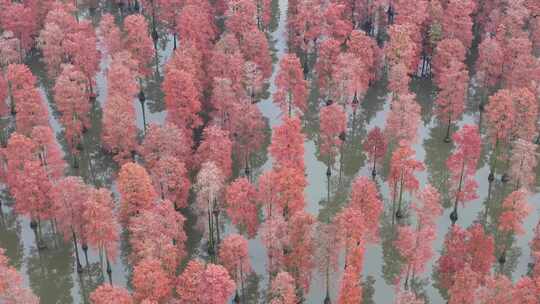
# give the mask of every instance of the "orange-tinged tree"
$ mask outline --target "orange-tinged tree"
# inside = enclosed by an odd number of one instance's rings
[[[301,116],[307,109],[308,87],[307,81],[304,78],[300,60],[293,54],[285,54],[280,63],[279,72],[276,77],[276,90],[273,97],[274,102],[278,104],[282,110],[284,112],[288,113],[289,118],[294,112]]]
[[[232,223],[238,227],[240,231],[245,231],[250,238],[255,237],[259,225],[258,206],[256,198],[256,188],[251,184],[247,178],[238,178],[226,188],[226,210],[228,215],[231,219]]]
[[[141,302],[145,300],[150,301],[156,301],[153,303],[157,303],[165,301],[170,298],[172,290],[173,281],[171,276],[163,270],[160,261],[152,258],[146,258],[138,263],[134,266],[132,282],[134,289],[133,296],[136,302]]]
[[[138,214],[143,211],[152,209],[155,203],[157,196],[151,182],[151,178],[143,167],[135,163],[130,162],[123,165],[120,170],[117,179],[121,205],[120,210],[121,218],[123,222],[127,222],[129,218]]]

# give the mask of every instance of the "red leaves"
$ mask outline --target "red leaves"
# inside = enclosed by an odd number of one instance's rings
[[[321,108],[320,113],[320,123],[321,151],[321,155],[328,163],[329,166],[334,162],[336,157],[343,142],[340,138],[340,135],[346,131],[347,125],[347,116],[341,105],[335,104]]]
[[[108,259],[114,261],[118,253],[118,245],[120,229],[114,207],[114,202],[112,198],[112,193],[106,189],[91,189],[87,198],[82,216],[85,224],[85,239],[90,246],[106,252]]]
[[[372,161],[375,167],[377,160],[382,158],[386,154],[387,148],[387,141],[379,127],[374,127],[367,135],[366,139],[365,139],[363,144],[363,148],[366,152],[370,161]]]
[[[144,16],[137,14],[129,15],[125,18],[124,23],[125,36],[124,41],[125,47],[131,54],[138,64],[138,71],[140,75],[149,75],[151,71],[150,67],[154,53],[153,43],[148,32],[148,24]]]
[[[223,239],[219,249],[219,258],[221,262],[227,270],[232,278],[237,282],[237,286],[241,286],[248,276],[252,271],[248,249],[248,243],[246,239],[240,235],[236,234],[232,234]]]
[[[519,189],[509,194],[502,204],[503,211],[500,217],[499,222],[499,228],[503,231],[509,232],[513,232],[519,235],[526,233],[523,227],[524,221],[531,211],[531,207],[528,205],[527,198],[528,194],[526,189]]]
[[[398,143],[402,141],[406,144],[411,144],[416,140],[418,127],[420,120],[420,107],[416,101],[414,94],[407,94],[405,95],[400,95],[392,101],[391,110],[387,118],[385,132],[391,139]]]
[[[155,202],[157,197],[149,177],[145,169],[136,163],[127,163],[122,166],[119,172],[117,181],[118,183],[118,190],[121,196],[121,218],[125,223],[131,217],[145,210],[151,209]]]
[[[350,207],[358,208],[362,213],[366,230],[366,241],[374,243],[378,242],[379,238],[379,221],[383,211],[383,205],[377,188],[374,182],[363,176],[358,176],[353,182],[351,189],[351,194],[349,202]]]
[[[185,270],[178,278],[178,282],[176,290],[182,303],[191,304],[225,304],[232,295],[235,289],[234,281],[230,277],[225,268],[221,266],[212,264],[204,265],[200,260],[191,260],[188,264]]]
[[[160,302],[164,301],[170,297],[172,290],[172,279],[162,268],[161,263],[157,260],[150,258],[143,260],[134,267],[132,282],[134,289],[134,298],[137,302],[145,300]]]
[[[92,304],[109,304],[113,303],[122,304],[133,304],[133,300],[131,296],[127,290],[121,287],[118,287],[107,284],[101,285],[95,290],[90,294],[90,300]]]
[[[272,298],[269,304],[294,304],[298,302],[296,295],[295,289],[294,280],[289,273],[285,272],[279,272],[275,277],[271,284],[271,288]]]
[[[201,125],[201,120],[198,115],[198,113],[201,109],[200,93],[194,83],[194,76],[186,71],[168,68],[165,74],[163,83],[162,84],[162,89],[165,95],[164,99],[168,112],[166,120],[173,123],[182,130],[191,130]]]
[[[256,236],[257,230],[259,225],[258,210],[256,199],[256,188],[245,178],[238,178],[228,186],[226,191],[227,213],[234,225],[238,226],[241,231],[246,231],[248,236],[252,238]]]
[[[282,125],[274,127],[272,141],[269,150],[270,153],[276,162],[276,167],[281,168],[294,168],[304,171],[304,136],[301,131],[301,123],[299,119],[295,117],[291,118],[284,118]]]
[[[2,301],[6,303],[14,303],[37,304],[41,301],[34,295],[30,289],[23,287],[24,284],[22,275],[13,267],[9,265],[8,258],[5,256],[4,249],[0,248],[0,292]]]
[[[307,81],[304,80],[303,71],[299,59],[293,54],[285,54],[281,60],[278,74],[277,74],[275,82],[277,87],[273,97],[275,103],[279,105],[283,112],[289,113],[289,117],[294,112],[301,116],[307,109],[307,102],[308,92]]]

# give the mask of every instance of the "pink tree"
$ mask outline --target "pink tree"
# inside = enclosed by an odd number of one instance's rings
[[[164,99],[168,113],[167,116],[167,121],[174,123],[179,129],[189,131],[201,125],[201,120],[198,114],[201,109],[200,93],[194,83],[194,75],[184,71],[171,68],[166,71],[164,78],[162,89],[165,95]]]
[[[225,14],[226,19],[225,24],[226,29],[239,37],[243,36],[243,33],[252,29],[257,28],[256,19],[257,8],[255,3],[253,1],[245,0],[229,0],[228,3],[228,8]]]
[[[5,1],[1,5],[2,11],[0,15],[0,24],[3,30],[13,32],[20,42],[19,46],[20,60],[22,63],[25,51],[29,50],[34,43],[33,38],[38,30],[38,25],[36,21],[36,12],[29,6],[25,4],[17,2]]]
[[[387,149],[387,141],[382,131],[378,127],[374,127],[368,134],[363,144],[363,148],[366,152],[370,161],[373,162],[372,173],[372,177],[375,178],[376,172],[377,160],[382,158],[386,155]]]
[[[122,44],[121,33],[118,27],[115,23],[114,15],[109,14],[104,14],[101,18],[99,25],[99,35],[102,42],[106,48],[108,54],[112,56],[113,55],[121,50],[123,46]]]
[[[176,31],[181,38],[181,42],[188,41],[192,42],[199,51],[202,52],[203,57],[208,58],[212,49],[213,42],[216,37],[217,30],[213,21],[213,17],[209,9],[203,2],[198,2],[192,1],[186,5],[185,5],[180,13],[177,17],[176,27]]]
[[[358,208],[354,206],[347,206],[338,213],[334,219],[334,223],[336,224],[339,235],[339,241],[336,245],[345,249],[345,265],[353,264],[350,260],[353,255],[354,250],[364,246],[367,228],[362,211]]]
[[[244,56],[245,60],[253,62],[258,66],[261,71],[263,78],[267,79],[271,76],[272,72],[272,59],[270,55],[270,51],[268,43],[266,36],[263,32],[256,28],[252,28],[251,30],[245,31],[240,39],[240,47]]]
[[[35,154],[46,174],[48,181],[54,183],[64,176],[64,171],[66,167],[66,163],[63,158],[63,153],[56,139],[54,131],[47,125],[45,126],[37,126],[33,128],[30,135],[35,145]]]
[[[255,237],[259,225],[258,208],[256,197],[256,188],[245,178],[238,178],[226,188],[226,210],[228,215],[231,219],[232,223],[238,227],[242,231],[246,231],[248,236],[251,238]]]
[[[159,159],[153,168],[150,172],[155,189],[160,195],[162,200],[166,199],[174,203],[175,209],[180,208],[184,208],[188,206],[188,202],[189,190],[191,186],[191,183],[188,177],[188,172],[184,164],[176,158],[171,156],[166,156],[166,157]]]
[[[11,106],[12,113],[17,113],[16,122],[17,131],[28,136],[34,126],[43,126],[48,125],[48,112],[35,85],[36,85],[36,79],[27,66],[22,64],[12,64],[8,66],[7,73],[7,78],[10,92]]]
[[[95,290],[90,294],[90,300],[92,304],[108,304],[112,303],[125,304],[133,304],[133,300],[131,296],[127,290],[121,287],[117,287],[106,284],[101,285]]]
[[[363,220],[366,227],[366,241],[373,243],[377,243],[379,239],[379,221],[383,211],[383,204],[378,190],[374,182],[370,181],[367,177],[359,176],[353,182],[351,188],[352,188],[349,202],[349,206],[360,209],[364,217]]]
[[[197,150],[197,160],[199,164],[210,161],[216,164],[222,172],[224,178],[227,179],[232,175],[232,143],[229,137],[229,133],[219,127],[214,125],[210,125],[204,130],[203,139]]]
[[[124,32],[125,30],[124,42],[125,48],[130,52],[133,57],[133,59],[137,61],[139,75],[148,76],[151,71],[149,67],[151,63],[154,53],[154,49],[151,37],[148,32],[148,24],[144,16],[138,14],[127,16],[124,21]]]
[[[110,260],[114,261],[117,257],[118,253],[118,244],[120,237],[120,229],[114,207],[114,202],[112,198],[112,193],[103,187],[102,189],[91,189],[87,198],[84,204],[85,208],[82,214],[82,220],[85,224],[85,239],[90,246],[98,249],[101,257],[104,253],[106,258],[107,272],[111,271],[110,264]]]
[[[275,275],[284,265],[284,249],[288,240],[287,229],[287,224],[282,215],[273,213],[273,215],[265,220],[261,226],[260,230],[261,240],[267,251],[268,259],[267,269],[270,274]]]
[[[181,275],[179,276],[176,290],[183,303],[192,304],[224,304],[228,302],[236,288],[234,282],[230,277],[225,268],[219,265],[209,264],[206,266],[201,262],[197,260],[192,260]]]
[[[344,135],[347,127],[347,116],[342,107],[336,103],[331,104],[331,105],[321,108],[320,113],[320,152],[322,157],[327,159],[327,165],[329,169],[334,162],[336,156],[340,153],[343,142]]]
[[[490,97],[489,102],[487,106],[486,113],[488,132],[491,142],[494,147],[494,153],[492,162],[490,165],[490,179],[492,179],[497,166],[497,160],[499,156],[500,150],[505,148],[510,138],[511,131],[515,123],[516,116],[513,104],[511,91],[503,89]]]
[[[364,248],[361,246],[359,246],[352,251],[348,253],[346,258],[348,262],[346,264],[344,272],[341,280],[341,284],[338,299],[338,304],[349,304],[360,303],[362,300],[362,294],[361,275],[363,266],[363,262]]]
[[[306,177],[304,171],[293,167],[288,167],[286,168],[282,168],[276,171],[274,177],[274,181],[278,198],[279,209],[282,211],[283,215],[287,220],[291,215],[298,211],[303,210],[305,206],[304,191],[307,184]]]
[[[331,93],[334,87],[334,80],[333,76],[335,75],[337,66],[337,60],[340,53],[340,42],[334,39],[327,39],[320,43],[317,62],[316,61],[315,69],[317,73],[317,80],[319,88],[322,96],[327,97],[331,96]]]
[[[19,40],[15,37],[13,33],[9,31],[4,31],[0,37],[0,66],[4,71],[10,63],[11,64],[21,63],[21,60],[19,50]]]
[[[165,301],[170,298],[172,290],[172,278],[163,269],[159,260],[148,258],[141,261],[134,266],[132,282],[134,288],[134,292],[133,296],[135,301],[140,302],[145,300],[154,301],[157,303]]]
[[[197,191],[195,210],[199,217],[198,222],[198,229],[204,232],[208,238],[208,253],[213,259],[215,256],[215,247],[216,242],[219,243],[219,214],[221,210],[221,207],[218,200],[223,190],[225,181],[223,174],[218,166],[213,162],[209,161],[202,164],[197,177],[195,188]]]
[[[405,94],[407,95],[402,95],[392,100],[391,110],[387,118],[385,132],[392,140],[398,143],[403,141],[409,144],[413,143],[417,137],[417,131],[420,120],[420,107],[416,101],[414,94]]]
[[[9,265],[8,259],[5,255],[3,248],[0,248],[0,300],[8,304],[13,303],[37,304],[40,302],[38,297],[36,297],[30,289],[24,287],[23,276],[13,267]]]
[[[515,233],[520,235],[525,233],[523,226],[524,221],[531,211],[531,209],[527,201],[528,192],[524,189],[519,189],[509,194],[502,204],[503,211],[500,217],[499,222],[499,228],[503,231],[509,233]]]
[[[301,131],[301,120],[295,117],[285,118],[282,125],[274,127],[272,141],[269,148],[269,152],[276,162],[275,166],[279,168],[296,168],[299,170],[304,171],[304,136]]]
[[[476,298],[476,290],[480,284],[478,274],[473,271],[468,264],[465,264],[463,269],[459,270],[455,275],[454,281],[451,287],[448,291],[450,297],[449,304],[468,303],[474,303]]]
[[[76,32],[68,34],[65,47],[73,65],[83,73],[87,77],[88,90],[90,94],[94,94],[95,76],[99,69],[99,63],[101,59],[101,53],[96,49],[97,39],[95,31],[92,25],[89,21],[81,21],[78,25]]]
[[[307,82],[304,78],[302,68],[299,59],[293,54],[285,54],[280,63],[279,72],[276,78],[276,91],[273,97],[274,101],[279,105],[283,112],[288,112],[288,116],[292,116],[293,110],[301,116],[307,109],[308,87]]]
[[[469,201],[473,200],[477,198],[476,190],[478,186],[474,179],[481,150],[481,139],[477,127],[473,125],[464,125],[461,130],[453,135],[453,139],[456,144],[456,149],[448,159],[446,163],[451,175],[451,195],[454,200],[454,209],[450,216],[453,223],[458,220],[458,203],[464,204]]]
[[[449,1],[447,4],[441,21],[443,37],[448,38],[456,38],[460,40],[467,49],[471,47],[473,36],[472,29],[473,21],[471,16],[476,7],[475,2],[470,0],[460,0],[458,1]]]
[[[496,87],[501,81],[503,72],[504,54],[503,49],[498,40],[489,36],[488,36],[479,44],[479,57],[476,66],[477,74],[483,85],[490,89]]]
[[[84,74],[71,65],[64,65],[62,72],[57,79],[54,88],[54,96],[58,111],[62,114],[59,119],[65,129],[65,136],[72,154],[78,154],[77,146],[82,143],[83,130],[90,128],[90,122],[89,115],[90,111],[89,94],[89,86],[88,81]]]
[[[462,63],[465,61],[467,51],[463,45],[461,41],[455,38],[449,38],[438,41],[433,58],[433,66],[435,82],[440,85],[445,72],[449,70],[453,62],[456,61]]]
[[[270,291],[272,295],[270,302],[270,304],[294,304],[298,302],[295,290],[294,279],[289,273],[285,272],[279,272],[275,277],[272,282]]]
[[[288,222],[288,238],[284,256],[285,266],[287,270],[295,279],[296,285],[301,288],[304,294],[308,294],[312,276],[312,272],[315,266],[314,254],[315,248],[315,228],[316,218],[302,210],[294,213],[290,218]]]
[[[143,167],[135,163],[126,163],[120,169],[117,180],[118,184],[118,189],[121,199],[120,201],[121,205],[121,219],[126,224],[130,217],[135,216],[145,210],[151,209],[155,203],[157,196],[152,185],[149,175]]]
[[[185,219],[180,213],[175,211],[172,202],[164,200],[154,205],[151,209],[142,211],[138,216],[132,218],[129,223],[130,241],[132,252],[132,259],[136,263],[146,258],[151,258],[161,263],[162,269],[172,276],[182,260],[186,256],[185,243],[187,237],[183,229]]]
[[[247,276],[253,271],[250,263],[250,259],[248,249],[248,243],[246,239],[240,235],[236,234],[232,234],[224,238],[219,250],[219,258],[221,262],[235,282],[237,287],[240,288],[242,298],[245,302],[245,294],[244,285],[246,282]],[[235,296],[238,297],[238,289]]]
[[[165,123],[164,125],[150,124],[146,130],[146,134],[142,143],[138,149],[139,154],[143,157],[146,166],[151,173],[153,171],[160,159],[171,157],[175,158],[184,163],[187,169],[192,168],[192,163],[191,156],[192,152],[191,148],[193,144],[191,138],[188,136],[179,128],[175,124],[169,123]]]
[[[514,182],[514,186],[516,190],[523,186],[526,189],[534,189],[536,178],[536,170],[537,162],[536,145],[528,141],[518,139],[513,144],[513,149],[510,158],[510,168],[509,173],[510,177]]]
[[[538,103],[534,94],[527,88],[518,88],[513,90],[512,91],[512,95],[515,118],[511,134],[511,140],[522,139],[529,141],[532,141],[537,132]]]
[[[458,119],[463,113],[465,106],[465,100],[467,96],[469,80],[467,68],[461,61],[453,60],[448,68],[444,69],[443,73],[439,77],[439,86],[441,90],[438,95],[436,102],[437,108],[436,112],[440,121],[447,122],[447,130],[445,139],[445,143],[450,141],[450,136],[451,124]]]
[[[78,241],[86,245],[86,224],[83,215],[86,208],[85,202],[90,190],[89,188],[80,177],[66,177],[61,180],[52,188],[51,195],[55,216],[59,230],[63,234],[66,241],[72,240],[73,242],[77,263],[77,271],[82,273],[82,268],[79,257],[78,246]]]
[[[330,302],[330,287],[331,281],[330,277],[331,273],[335,273],[338,271],[339,247],[334,245],[338,242],[337,228],[334,223],[327,223],[319,222],[317,228],[317,234],[318,236],[315,240],[315,260],[317,264],[319,273],[325,277],[326,294],[325,301]]]
[[[415,159],[415,152],[411,147],[401,142],[399,147],[393,152],[390,167],[389,183],[392,194],[393,209],[392,211],[397,219],[400,219],[403,215],[401,207],[402,206],[403,196],[404,192],[415,192],[419,187],[419,181],[415,176],[415,172],[424,170],[424,165]],[[398,204],[397,211],[394,212],[396,200],[398,200]],[[399,198],[397,197],[399,193]]]
[[[415,294],[414,292],[410,291],[403,290],[399,290],[396,295],[395,302],[393,303],[398,304],[425,304],[425,302],[422,298],[418,298]]]

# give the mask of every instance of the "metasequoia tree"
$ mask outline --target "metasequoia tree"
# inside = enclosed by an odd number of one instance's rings
[[[33,39],[39,29],[36,18],[36,11],[31,8],[28,4],[8,1],[4,1],[1,5],[0,24],[4,31],[12,31],[19,41],[19,47],[21,60],[22,62],[24,54],[34,45]]]
[[[37,126],[33,128],[30,135],[35,145],[35,154],[46,174],[48,180],[53,183],[57,181],[64,176],[64,171],[66,167],[66,163],[63,158],[63,153],[56,139],[55,134],[51,127],[46,125],[44,126]]]
[[[273,97],[274,102],[277,103],[284,112],[288,113],[288,116],[292,116],[293,111],[301,116],[307,109],[308,87],[307,82],[304,78],[302,68],[299,59],[293,54],[285,54],[280,63],[279,72],[276,77],[276,91]]]
[[[88,244],[99,251],[100,261],[104,253],[107,267],[107,272],[110,273],[110,261],[115,261],[118,254],[118,244],[120,237],[120,228],[118,222],[117,216],[114,209],[114,203],[111,192],[108,189],[103,188],[99,189],[90,189],[84,204],[84,210],[82,214],[82,221],[85,225],[85,239]]]
[[[225,13],[226,20],[225,21],[225,26],[227,30],[233,33],[239,37],[243,36],[243,33],[257,27],[256,12],[257,8],[254,1],[244,0],[232,0],[228,2],[228,7]]]
[[[379,127],[374,127],[367,135],[366,139],[364,140],[363,147],[364,151],[366,151],[369,160],[373,163],[372,170],[372,177],[375,178],[376,172],[377,161],[385,156],[387,151],[387,141],[383,133]]]
[[[183,273],[178,277],[176,290],[182,303],[193,304],[226,304],[233,294],[236,288],[235,284],[224,267],[219,265],[209,264],[205,265],[200,260],[191,260],[188,264]]]
[[[260,230],[261,240],[267,251],[268,259],[267,267],[269,274],[275,275],[284,265],[284,254],[285,248],[288,238],[287,223],[282,215],[274,213],[273,215],[265,220],[261,226]]]
[[[236,234],[231,234],[224,239],[219,249],[219,258],[224,267],[225,267],[236,284],[237,290],[236,294],[238,297],[238,288],[240,288],[242,298],[245,302],[245,291],[244,287],[248,276],[253,272],[250,262],[250,259],[248,249],[248,243],[246,239],[240,235]]]
[[[333,78],[336,72],[337,66],[337,60],[340,53],[340,42],[334,39],[326,39],[320,43],[317,61],[315,65],[315,69],[317,73],[317,81],[320,92],[323,97],[328,98],[332,93],[334,86],[335,86]]]
[[[104,44],[108,54],[112,56],[113,55],[121,50],[123,46],[121,37],[121,33],[118,27],[115,23],[114,15],[109,14],[103,14],[101,18],[99,25],[99,34],[102,44]]]
[[[4,72],[6,67],[10,64],[21,63],[21,60],[19,50],[19,40],[14,36],[13,32],[8,31],[4,31],[0,36],[0,66]]]
[[[232,173],[232,143],[229,137],[229,133],[218,126],[211,125],[205,128],[202,141],[198,147],[196,155],[198,163],[201,164],[205,162],[213,162],[220,170],[223,175],[223,178],[228,179]]]
[[[403,141],[409,144],[413,143],[417,137],[417,131],[420,120],[420,107],[416,101],[414,94],[408,94],[404,95],[401,95],[391,101],[391,110],[387,118],[385,132],[392,140],[399,143],[399,142]]]
[[[454,61],[463,63],[466,58],[466,50],[461,41],[455,38],[448,38],[442,40],[438,42],[436,47],[432,62],[435,82],[439,85],[441,84],[441,77],[443,77],[445,72],[449,70]]]
[[[536,98],[532,91],[525,87],[523,88],[517,88],[512,90],[513,108],[514,106],[515,118],[511,133],[511,140],[514,141],[517,139],[523,139],[527,141],[532,141],[537,132],[538,103]]]
[[[257,28],[252,28],[252,29],[243,33],[239,40],[241,42],[240,47],[246,61],[250,61],[256,64],[260,70],[263,78],[267,79],[271,76],[272,72],[272,60],[269,49],[268,41],[265,34]]]
[[[377,243],[379,239],[379,221],[383,211],[383,204],[378,190],[374,182],[370,181],[367,177],[359,176],[353,182],[351,186],[351,192],[349,202],[349,206],[356,208],[362,211],[364,224],[366,225],[364,233],[365,233],[365,240],[372,243]]]
[[[141,155],[145,162],[145,166],[150,172],[154,172],[154,169],[160,160],[166,158],[174,158],[183,163],[189,170],[192,166],[191,156],[192,152],[191,147],[193,143],[191,137],[184,132],[173,123],[166,123],[162,125],[154,124],[150,124],[147,129],[143,142],[138,149],[138,153]]]
[[[509,233],[515,233],[521,235],[525,233],[525,230],[523,226],[524,221],[531,211],[531,209],[527,201],[528,192],[524,189],[519,189],[509,194],[503,202],[502,206],[503,210],[499,220],[499,228],[503,231]]]
[[[255,237],[259,225],[258,206],[256,194],[257,189],[251,184],[247,178],[238,178],[226,188],[226,211],[233,224],[237,226],[240,231],[245,231],[250,238]]]
[[[504,57],[503,49],[498,40],[492,37],[486,36],[479,46],[479,57],[476,64],[477,76],[485,88],[490,89],[490,90],[498,86],[502,80]],[[485,99],[481,101],[485,103]]]
[[[11,110],[12,113],[17,113],[16,118],[16,123],[17,131],[22,134],[29,135],[33,127],[41,125],[42,126],[48,125],[48,112],[46,107],[36,86],[36,79],[27,66],[22,64],[10,64],[6,73],[10,92]]]
[[[499,91],[490,97],[488,105],[487,104],[486,114],[488,130],[488,134],[494,147],[494,154],[492,157],[492,161],[490,165],[490,180],[492,180],[497,166],[497,160],[500,154],[500,150],[504,150],[507,146],[512,129],[515,124],[516,115],[514,110],[511,91],[504,89]]]
[[[476,290],[480,284],[478,274],[473,271],[469,265],[470,264],[465,264],[463,268],[457,271],[454,278],[452,285],[448,291],[450,298],[448,304],[469,303],[474,303],[476,298]]]
[[[363,245],[359,245],[351,251],[347,253],[345,269],[341,278],[340,289],[338,297],[338,304],[349,304],[360,303],[362,300],[362,293],[363,293],[361,281],[362,271],[363,267],[364,251]]]
[[[476,3],[471,0],[461,0],[457,1],[447,1],[444,11],[441,22],[443,38],[458,38],[468,50],[471,46],[473,37],[472,29],[473,25],[472,15],[476,7]]]
[[[156,192],[160,194],[162,200],[166,199],[174,203],[175,209],[179,208],[183,208],[188,206],[187,202],[191,185],[191,183],[188,177],[188,172],[184,164],[176,158],[171,156],[166,156],[166,157],[159,159],[153,168],[150,173]]]
[[[480,224],[475,224],[466,230],[457,225],[453,225],[445,237],[442,254],[436,262],[440,286],[446,289],[450,288],[454,282],[457,273],[463,270],[468,264],[481,281],[488,276],[495,260],[495,246],[493,237],[485,234],[484,229]]]
[[[124,43],[125,47],[131,54],[133,58],[137,62],[139,75],[148,76],[152,70],[149,67],[152,61],[154,50],[152,39],[148,33],[148,24],[144,16],[137,14],[127,16],[124,20],[124,29],[125,33],[124,38]]]
[[[108,304],[112,303],[125,304],[133,304],[133,300],[131,296],[127,290],[121,287],[114,286],[107,284],[103,284],[94,290],[90,295],[90,300],[92,304]]]
[[[304,141],[305,137],[302,133],[300,119],[293,117],[290,118],[286,117],[281,125],[274,127],[272,134],[273,134],[271,143],[269,149],[270,155],[274,158],[275,162],[274,166],[278,168],[295,168],[304,172]]]
[[[270,292],[271,296],[270,304],[293,304],[298,302],[295,290],[295,286],[293,277],[287,272],[279,272],[274,278],[271,284]]]
[[[315,228],[316,218],[303,210],[301,210],[294,213],[290,218],[288,222],[288,230],[287,234],[288,238],[285,248],[284,257],[285,267],[288,273],[294,277],[297,286],[301,289],[304,294],[308,294],[312,276],[312,272],[316,264],[315,263],[313,252],[315,251]]]
[[[521,187],[528,189],[534,189],[536,178],[536,172],[535,170],[538,162],[537,157],[537,151],[536,153],[537,146],[531,142],[519,139],[513,143],[513,149],[510,158],[510,167],[509,174],[511,179],[513,180],[515,189],[519,189]]]
[[[210,7],[203,3],[207,1],[192,1],[183,7],[176,19],[176,30],[182,42],[189,41],[193,43],[196,48],[202,53],[203,57],[208,58],[212,49],[213,42],[216,37],[217,30],[213,21],[213,17],[209,9]]]
[[[147,258],[137,263],[134,267],[132,281],[134,292],[133,296],[136,302],[141,302],[145,300],[157,303],[165,301],[170,298],[172,290],[172,277],[166,272],[163,269],[160,261],[152,258]]]
[[[220,78],[230,79],[233,90],[240,96],[244,93],[243,83],[244,73],[244,66],[246,61],[242,53],[238,39],[232,33],[225,33],[217,43],[212,51],[212,59],[213,64],[207,67],[208,72],[211,79]]]
[[[459,119],[463,113],[465,106],[465,100],[467,97],[468,85],[469,81],[468,72],[465,64],[454,59],[439,77],[438,83],[440,90],[436,102],[437,107],[436,112],[440,121],[447,123],[447,130],[445,139],[445,143],[450,141],[451,123]]]
[[[279,210],[281,210],[283,215],[286,219],[297,211],[303,210],[305,206],[304,190],[307,185],[306,177],[304,171],[293,167],[288,167],[286,168],[281,168],[275,172],[273,176],[278,198]]]
[[[182,259],[186,256],[185,247],[185,242],[187,238],[183,227],[185,219],[180,213],[175,211],[173,204],[169,201],[165,200],[155,204],[151,209],[144,210],[138,215],[130,220],[128,228],[130,233],[130,243],[132,250],[132,259],[135,264],[146,258],[151,258],[160,262],[163,270],[170,274],[174,274]]]
[[[51,195],[55,216],[57,220],[58,228],[63,235],[66,242],[72,239],[77,261],[77,271],[82,272],[81,264],[79,259],[78,246],[78,241],[82,244],[86,244],[86,224],[84,220],[83,214],[86,208],[85,202],[90,190],[89,188],[80,177],[66,177],[57,183],[52,187]]]
[[[198,215],[199,215],[198,228],[205,233],[208,238],[208,251],[210,256],[214,257],[215,254],[216,242],[219,243],[219,214],[221,210],[220,202],[218,200],[223,190],[225,181],[223,174],[218,166],[214,163],[210,161],[202,164],[198,174],[195,187],[197,191],[197,195],[195,208]]]
[[[476,190],[478,186],[474,179],[481,150],[481,140],[478,128],[474,125],[464,125],[461,130],[453,135],[453,139],[456,144],[456,150],[451,154],[446,163],[451,175],[450,180],[450,188],[451,196],[454,201],[454,209],[450,216],[454,224],[458,217],[458,203],[464,204],[477,198]]]
[[[172,68],[166,69],[166,71],[162,85],[162,89],[164,93],[164,98],[167,111],[167,121],[174,123],[179,129],[189,131],[201,125],[201,120],[198,114],[201,109],[200,93],[194,83],[194,75],[185,71]]]
[[[341,106],[336,103],[321,108],[320,113],[320,153],[323,158],[327,162],[327,166],[330,168],[335,161],[336,156],[340,153],[343,142],[342,138],[345,133],[347,126],[347,115]]]
[[[432,225],[423,226],[419,225],[415,228],[408,225],[398,226],[398,235],[394,243],[404,261],[405,266],[400,276],[405,277],[404,285],[407,290],[410,281],[414,281],[417,275],[420,275],[425,272],[427,263],[433,256],[432,244],[436,237],[435,227]]]
[[[65,136],[72,154],[78,154],[79,150],[77,148],[80,143],[82,145],[83,130],[90,128],[90,122],[89,115],[90,111],[89,94],[89,85],[87,79],[83,73],[79,71],[72,65],[64,65],[61,73],[55,82],[54,93],[55,101],[58,111],[62,114],[59,119],[64,127],[65,132]]]
[[[9,261],[4,252],[4,248],[0,248],[0,301],[7,303],[14,303],[37,304],[40,302],[38,297],[34,295],[31,289],[24,287],[23,276],[13,267],[9,265]]]
[[[126,223],[132,217],[145,210],[152,209],[157,197],[151,182],[151,178],[143,167],[135,163],[125,163],[120,169],[117,180],[118,184],[118,190],[120,194],[120,204],[121,202],[120,212],[122,221]]]
[[[393,152],[390,165],[389,183],[392,194],[392,204],[393,206],[392,211],[397,219],[399,219],[403,216],[402,207],[403,196],[405,192],[414,193],[419,187],[419,182],[415,175],[415,171],[424,171],[424,165],[415,159],[415,153],[413,149],[402,141],[398,148]],[[395,206],[396,200],[398,203],[397,210],[395,210]]]
[[[338,269],[339,247],[334,245],[338,242],[337,228],[334,223],[317,222],[317,237],[315,240],[315,259],[319,273],[324,276],[325,280],[326,292],[325,301],[330,301],[330,285],[332,282],[330,276],[333,273],[337,273]]]

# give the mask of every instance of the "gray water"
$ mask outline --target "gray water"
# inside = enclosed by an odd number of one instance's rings
[[[10,261],[22,274],[25,282],[41,299],[41,303],[87,303],[88,294],[96,287],[107,280],[100,266],[97,253],[89,249],[89,265],[81,277],[74,269],[74,254],[71,243],[65,243],[48,232],[45,224],[47,249],[38,252],[28,219],[15,215],[9,206],[11,202],[6,193],[2,191],[2,216],[0,220],[0,247],[6,248]],[[319,106],[316,87],[312,88],[309,110],[304,117],[305,151],[305,160],[308,185],[305,190],[307,211],[322,220],[330,218],[345,204],[352,180],[359,175],[370,176],[370,167],[361,148],[361,142],[369,130],[376,126],[384,128],[389,108],[390,97],[384,83],[380,82],[371,87],[353,121],[351,112],[347,137],[342,156],[343,174],[340,182],[336,173],[331,178],[332,191],[330,203],[326,201],[326,165],[320,160],[318,150],[318,112]],[[413,80],[411,87],[418,97],[418,101],[422,108],[422,122],[418,129],[418,138],[414,146],[417,159],[425,162],[427,169],[417,175],[422,187],[429,183],[444,191],[447,174],[445,162],[454,146],[443,142],[445,127],[438,123],[432,114],[435,91],[433,84],[425,80]],[[364,275],[366,303],[392,303],[394,290],[393,279],[399,266],[399,257],[387,238],[392,234],[390,210],[391,204],[388,185],[385,180],[388,172],[388,158],[376,181],[385,203],[385,215],[381,220],[381,243],[367,247],[364,265]],[[80,169],[70,168],[70,173],[83,176],[87,182],[115,189],[114,177],[117,167],[99,147],[101,109],[107,96],[106,70],[110,59],[103,57],[97,79],[98,101],[92,110],[93,126],[85,138],[86,153],[82,157]],[[526,233],[514,242],[503,271],[515,280],[527,273],[530,254],[528,244],[533,236],[533,228],[539,220],[538,193],[534,193],[529,200],[534,210],[525,222]],[[486,147],[483,151],[476,176],[479,198],[460,209],[458,224],[465,228],[482,218],[487,199],[490,149]],[[437,238],[433,245],[435,254],[425,274],[420,276],[419,291],[427,295],[430,303],[444,303],[442,296],[433,283],[434,264],[440,253],[445,236],[451,225],[449,218],[451,207],[446,203],[444,213],[437,222]],[[250,257],[256,274],[249,282],[250,299],[258,298],[262,304],[268,283],[266,251],[258,237],[249,242]],[[274,12],[277,25],[270,38],[275,52],[274,72],[270,81],[269,96],[273,93],[278,61],[287,50],[286,30],[287,0],[275,0],[280,7]],[[51,80],[46,77],[43,64],[36,57],[27,62],[40,80],[40,90],[49,110],[50,124],[56,132],[60,144],[65,148],[62,127],[57,120],[51,92]],[[159,87],[159,79],[149,79],[145,85],[147,91],[146,116],[147,122],[162,124],[166,115]],[[130,266],[127,261],[128,249],[124,238],[121,245],[122,255],[111,265],[114,285],[129,287]],[[188,247],[192,257],[204,256],[203,243],[200,236],[191,226],[194,222],[193,216],[188,214]],[[472,77],[468,110],[458,124],[480,124],[474,80]],[[282,112],[272,103],[271,96],[258,104],[270,128],[280,124]],[[324,279],[314,271],[310,292],[305,295],[306,303],[322,303],[325,292]],[[492,204],[498,205],[511,190],[497,179],[493,185]],[[159,61],[161,72],[172,51],[172,38],[168,37],[160,43]],[[331,295],[334,302],[339,288],[340,273],[334,273],[332,277]],[[264,160],[254,171],[257,175],[271,168],[272,159],[266,154]],[[138,101],[134,99],[133,104],[137,111],[137,124],[142,135],[142,110]],[[490,214],[486,226],[487,231],[498,236]],[[231,232],[236,230],[227,224],[225,231]],[[81,17],[92,18],[82,10]],[[81,250],[82,264],[87,267]],[[488,141],[483,134],[483,143]],[[501,271],[497,265],[495,271]]]

